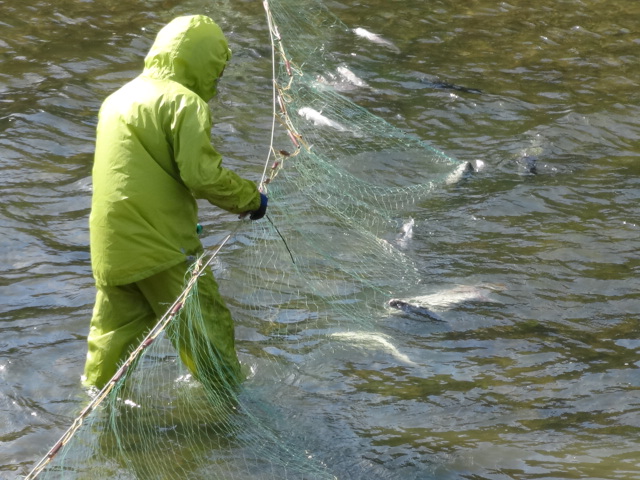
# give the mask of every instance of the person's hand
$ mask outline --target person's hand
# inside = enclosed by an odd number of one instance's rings
[[[266,213],[268,200],[267,196],[261,193],[260,194],[261,198],[261,202],[260,206],[257,210],[249,212],[249,216],[250,220],[258,220],[262,218],[263,218]]]

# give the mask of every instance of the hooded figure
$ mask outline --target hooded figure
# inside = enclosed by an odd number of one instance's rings
[[[88,351],[83,383],[101,388],[117,370],[118,366],[181,293],[190,258],[201,254],[203,249],[197,235],[197,198],[206,199],[212,204],[232,213],[251,213],[251,220],[264,216],[267,200],[254,183],[221,166],[222,156],[211,146],[210,135],[212,121],[208,101],[215,95],[217,84],[231,55],[226,39],[217,24],[205,15],[177,17],[160,31],[146,58],[143,73],[108,97],[100,108],[93,173],[93,191],[90,227],[91,258],[97,293],[88,339]],[[206,324],[206,331],[175,337],[193,339],[178,341],[181,356],[197,377],[205,363],[220,363],[227,373],[236,374],[239,368],[234,345],[233,323],[229,312],[219,294],[213,275],[209,272],[198,281],[200,304]],[[203,350],[202,359],[194,358],[194,349]]]

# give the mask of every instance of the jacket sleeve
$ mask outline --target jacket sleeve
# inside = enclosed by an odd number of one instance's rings
[[[212,124],[209,106],[197,96],[192,97],[183,97],[178,103],[172,117],[170,127],[175,160],[182,180],[196,198],[206,199],[212,204],[232,213],[242,213],[259,209],[260,204],[260,196],[255,183],[241,177],[234,172],[222,166],[222,157],[212,146],[210,137]]]

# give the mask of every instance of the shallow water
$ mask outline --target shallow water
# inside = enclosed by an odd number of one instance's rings
[[[488,301],[468,301],[438,312],[443,323],[397,312],[378,326],[397,350],[397,355],[379,340],[335,341],[330,348],[311,348],[285,385],[271,385],[268,369],[254,383],[276,397],[283,412],[305,412],[296,424],[318,456],[338,478],[494,479],[549,478],[631,479],[640,477],[640,345],[638,321],[640,313],[639,206],[639,36],[636,27],[640,3],[542,0],[526,6],[482,0],[425,2],[417,0],[361,2],[342,0],[326,3],[348,26],[365,28],[392,42],[393,46],[375,44],[364,38],[336,47],[347,66],[370,87],[347,89],[345,96],[460,160],[482,160],[487,167],[471,178],[442,190],[414,208],[412,234],[403,239],[402,249],[418,260],[424,281],[411,295],[422,296],[464,284],[500,285]],[[270,56],[261,1],[238,1],[213,4],[204,1],[94,2],[5,2],[1,4],[0,149],[3,199],[0,220],[3,313],[0,322],[0,479],[23,476],[63,432],[86,400],[79,386],[94,291],[90,274],[87,226],[95,116],[103,98],[138,72],[154,32],[174,15],[198,12],[212,15],[228,34],[235,55],[213,106],[216,123],[212,138],[234,169],[257,181],[267,152],[271,113]],[[252,324],[239,324],[239,346],[246,352],[274,349],[255,336]],[[232,218],[207,208],[206,221],[233,222]],[[209,232],[204,243],[213,244],[221,232]],[[536,158],[536,173],[530,172],[530,158]]]

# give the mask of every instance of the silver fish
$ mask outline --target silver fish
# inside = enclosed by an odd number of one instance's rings
[[[317,76],[316,79],[321,87],[326,85],[332,87],[338,91],[351,91],[360,88],[371,88],[365,81],[360,78],[347,67],[343,65],[336,68],[336,73],[328,72]]]
[[[457,183],[464,178],[474,173],[476,173],[484,169],[485,165],[484,161],[479,159],[475,159],[463,163],[450,174],[449,174],[445,180],[445,184],[449,185]]]
[[[397,244],[401,247],[406,247],[413,236],[413,228],[415,224],[415,220],[411,218],[407,222],[403,224],[399,234],[396,236],[396,240]]]
[[[388,303],[389,307],[401,310],[407,313],[413,314],[425,317],[432,320],[439,321],[444,321],[441,317],[431,310],[423,306],[415,304],[409,303],[400,299],[391,299]]]
[[[384,38],[377,34],[371,32],[363,28],[359,27],[352,30],[358,36],[366,39],[372,42],[386,47],[398,53],[400,52],[397,46],[390,41]]]
[[[438,292],[426,295],[400,299],[391,299],[388,303],[389,306],[406,312],[422,315],[441,320],[432,310],[441,311],[449,309],[457,305],[468,302],[495,302],[495,300],[490,296],[492,292],[506,289],[503,285],[495,284],[484,284],[482,285],[460,285]]]
[[[380,348],[398,360],[406,364],[415,366],[417,364],[409,358],[406,354],[400,352],[395,345],[391,343],[386,335],[360,331],[351,331],[349,332],[340,332],[332,333],[331,337],[349,341],[353,344],[361,344],[366,346],[369,348]]]
[[[339,66],[336,70],[342,79],[348,83],[354,86],[359,87],[368,87],[368,84],[363,80],[358,77],[358,76],[345,66]]]
[[[303,107],[298,110],[298,114],[302,117],[311,122],[317,126],[326,126],[341,131],[347,131],[347,129],[339,123],[326,117],[316,110],[310,107]]]

